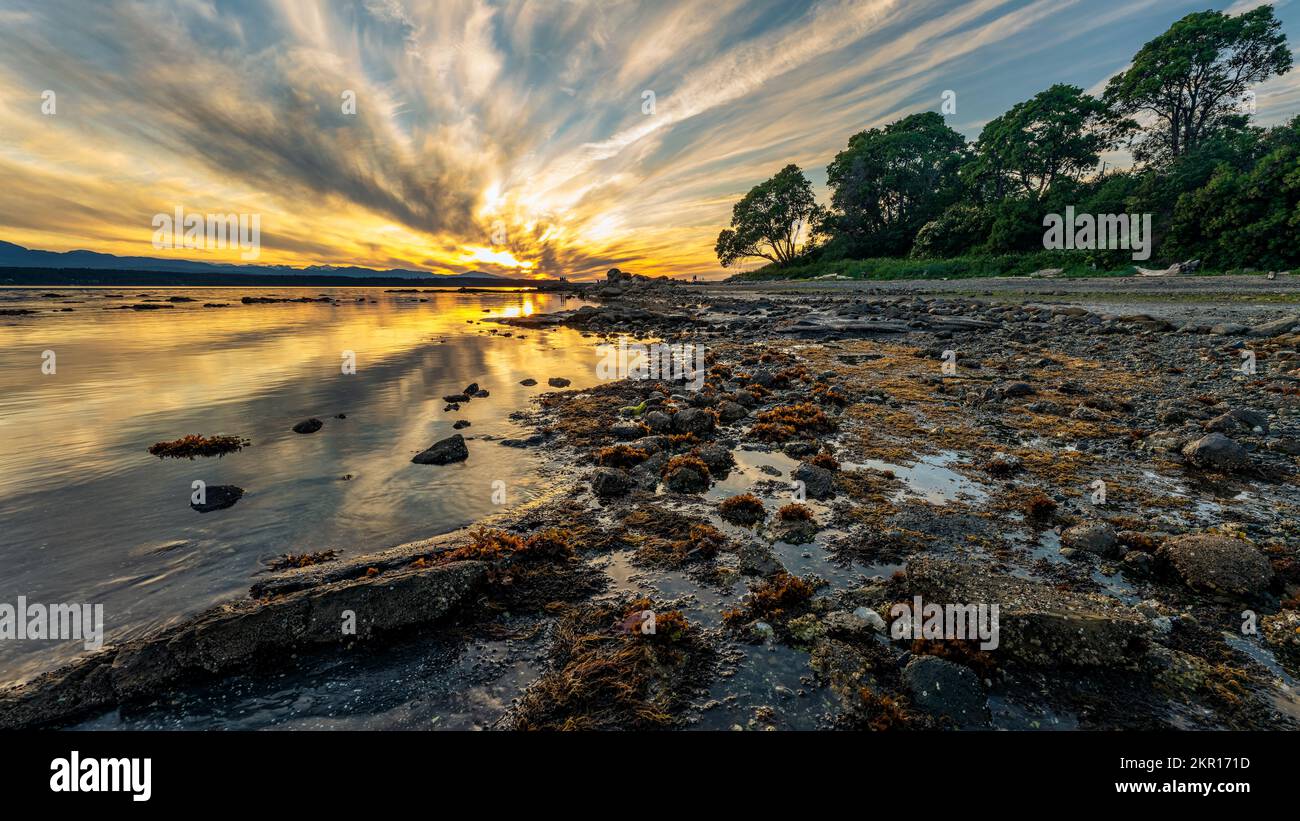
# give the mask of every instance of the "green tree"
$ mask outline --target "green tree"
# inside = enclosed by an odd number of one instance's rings
[[[1239,267],[1289,268],[1300,264],[1300,245],[1295,241],[1300,232],[1300,116],[1289,123],[1266,131],[1255,129],[1237,140],[1254,137],[1253,160],[1247,164],[1220,162],[1207,182],[1198,189],[1181,194],[1173,211],[1168,240],[1174,254],[1186,257],[1199,256],[1209,265],[1226,268]]]
[[[822,209],[816,204],[811,185],[796,164],[789,164],[770,179],[754,187],[733,207],[731,226],[720,233],[715,246],[717,257],[723,267],[729,267],[744,258],[759,257],[781,265],[790,263],[799,253],[799,240],[805,229],[811,230],[813,223],[820,219]]]
[[[1075,179],[1098,164],[1100,152],[1114,143],[1113,133],[1116,125],[1105,103],[1086,94],[1077,86],[1057,84],[1014,107],[986,124],[976,144],[975,158],[963,169],[963,176],[991,199],[1000,200],[1012,194],[1042,200],[1056,182],[1064,178]]]
[[[1155,121],[1133,148],[1137,160],[1161,162],[1183,156],[1219,129],[1227,119],[1241,113],[1250,86],[1289,71],[1293,63],[1283,32],[1271,5],[1263,5],[1235,17],[1217,11],[1193,12],[1173,24],[1170,29],[1144,45],[1134,58],[1131,67],[1110,80],[1103,98],[1118,111],[1131,116],[1146,115]]]
[[[918,230],[945,210],[960,194],[959,170],[966,159],[966,143],[962,135],[947,126],[937,112],[926,112],[909,116],[882,128],[862,131],[852,136],[846,149],[838,153],[827,169],[833,209],[821,230],[843,240],[848,253],[867,256],[878,256],[907,253]]]

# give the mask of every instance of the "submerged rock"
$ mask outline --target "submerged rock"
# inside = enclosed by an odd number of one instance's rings
[[[292,431],[299,434],[309,434],[319,431],[323,426],[322,420],[316,418],[312,418],[301,421],[293,426]]]
[[[798,481],[803,482],[806,495],[814,499],[826,499],[835,495],[834,484],[834,476],[832,472],[822,467],[808,463],[803,463],[793,472],[793,478]]]
[[[1111,557],[1118,554],[1118,543],[1116,534],[1112,526],[1102,521],[1088,521],[1069,527],[1061,533],[1061,541],[1063,548],[1077,550],[1102,556]]]
[[[426,450],[411,458],[413,463],[422,464],[444,465],[465,460],[470,455],[462,435],[456,434],[436,443]]]
[[[962,727],[977,727],[987,725],[990,717],[986,698],[978,677],[970,668],[933,656],[922,655],[911,658],[902,672],[902,681],[911,693],[913,704],[931,714],[946,716]]]
[[[229,508],[241,499],[245,492],[242,488],[231,485],[218,485],[205,487],[205,500],[203,504],[191,503],[191,508],[198,512],[203,513]]]

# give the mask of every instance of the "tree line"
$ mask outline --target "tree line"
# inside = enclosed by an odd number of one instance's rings
[[[781,267],[844,260],[889,257],[932,259],[1043,251],[1043,217],[1072,206],[1082,214],[1153,214],[1157,257],[1167,260],[1198,258],[1212,268],[1286,268],[1300,263],[1300,116],[1272,129],[1253,126],[1254,85],[1289,71],[1293,63],[1285,35],[1269,4],[1235,16],[1213,11],[1190,13],[1140,49],[1127,69],[1111,78],[1100,98],[1070,84],[1056,84],[988,122],[972,144],[934,112],[919,113],[853,135],[827,167],[830,203],[820,205],[805,174],[793,163],[753,188],[733,208],[731,226],[720,233],[714,250],[724,268],[754,257]],[[1135,161],[1128,169],[1098,170],[1102,153],[1126,147]],[[1121,265],[1122,251],[1087,251],[1092,265]]]

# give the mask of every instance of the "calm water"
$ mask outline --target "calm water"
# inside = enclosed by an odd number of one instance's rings
[[[522,292],[389,294],[380,289],[43,289],[0,289],[0,308],[39,307],[37,316],[0,317],[0,602],[88,602],[104,604],[106,642],[131,637],[245,593],[268,559],[283,553],[335,549],[350,556],[445,532],[500,510],[492,499],[492,482],[505,481],[507,506],[526,501],[541,490],[535,455],[478,437],[516,437],[530,433],[507,418],[545,390],[548,377],[567,376],[578,389],[596,384],[594,341],[567,329],[522,332],[481,319],[578,307],[578,300]],[[79,642],[2,641],[0,645],[0,682],[22,679],[82,652]],[[192,433],[240,435],[253,445],[223,458],[161,461],[145,452],[150,444]],[[451,433],[456,420],[468,419],[469,461],[442,467],[411,464],[410,456]],[[247,493],[233,508],[202,514],[189,508],[191,482],[240,485]],[[240,305],[242,295],[290,297],[329,295],[340,303]],[[492,393],[449,413],[441,399],[473,382]],[[158,311],[104,310],[172,296],[196,300]],[[310,436],[292,433],[294,423],[315,416],[325,427]],[[340,372],[345,349],[356,353],[356,375]],[[42,354],[56,353],[56,374],[42,375]],[[231,303],[231,308],[202,308],[205,302]],[[527,376],[540,382],[533,388],[519,385]]]

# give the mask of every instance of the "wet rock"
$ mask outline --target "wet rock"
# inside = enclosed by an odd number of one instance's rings
[[[742,574],[748,576],[770,576],[784,569],[779,561],[769,547],[763,544],[746,542],[738,552],[738,559],[739,569]]]
[[[544,434],[537,433],[521,439],[515,438],[508,438],[500,440],[499,444],[503,446],[515,448],[524,448],[537,446],[543,444],[546,438]]]
[[[986,698],[977,675],[970,668],[933,656],[916,656],[909,661],[902,672],[902,681],[911,693],[913,704],[934,715],[946,716],[962,727],[986,726],[990,719]]]
[[[1300,455],[1300,437],[1283,437],[1269,441],[1267,447],[1271,451],[1291,456],[1296,456]]]
[[[1014,455],[1002,452],[997,452],[983,465],[984,470],[995,477],[1007,477],[1019,472],[1023,469],[1022,461]]]
[[[734,464],[734,458],[729,448],[719,444],[707,444],[697,449],[696,453],[706,465],[712,475],[724,475]]]
[[[537,380],[532,378],[526,378],[521,380],[519,384],[525,386],[534,386],[538,384]]]
[[[205,491],[205,500],[202,504],[191,503],[191,508],[198,512],[203,513],[229,508],[241,499],[245,492],[242,488],[231,485],[219,485],[215,486],[206,486]]]
[[[1143,552],[1134,550],[1126,553],[1120,563],[1121,570],[1129,577],[1140,579],[1148,578],[1153,572],[1154,561],[1151,555]]]
[[[714,431],[716,421],[714,414],[707,410],[699,408],[687,408],[672,416],[672,429],[678,433],[694,433],[700,436]]]
[[[1264,617],[1260,621],[1262,639],[1294,676],[1300,671],[1300,612],[1293,610],[1284,610]]]
[[[999,392],[1003,397],[1012,398],[1032,395],[1038,392],[1029,383],[1021,381],[1015,381],[1006,384],[1000,387]]]
[[[463,393],[448,395],[443,397],[444,402],[450,404],[457,405],[461,403],[465,403],[470,401],[471,397]]]
[[[1273,579],[1273,570],[1267,558],[1248,542],[1228,536],[1206,534],[1176,537],[1165,542],[1159,550],[1159,555],[1170,563],[1176,572],[1189,587],[1205,592],[1238,597],[1258,597],[1266,592]]]
[[[1261,324],[1250,328],[1249,332],[1250,336],[1265,337],[1279,336],[1292,331],[1300,326],[1300,315],[1293,315],[1277,320]]]
[[[125,702],[148,700],[174,693],[184,682],[243,671],[260,660],[285,659],[302,649],[339,646],[342,614],[348,610],[356,614],[357,639],[372,641],[442,619],[481,585],[487,576],[486,564],[467,560],[424,569],[385,573],[373,578],[352,578],[288,592],[271,599],[244,599],[209,610],[150,638],[125,642],[17,687],[0,692],[0,729],[58,726],[94,713],[108,711]]]
[[[548,379],[548,386],[556,388],[563,388],[567,387],[571,384],[571,380],[561,377],[552,377]]]
[[[470,455],[462,435],[456,434],[439,441],[426,450],[412,457],[412,462],[418,464],[444,465],[465,460]]]
[[[1267,415],[1253,410],[1240,408],[1231,410],[1206,422],[1203,427],[1207,431],[1228,434],[1240,431],[1248,433],[1253,432],[1267,433],[1269,426]]]
[[[646,490],[653,491],[659,484],[662,472],[669,460],[668,453],[661,451],[654,454],[644,462],[632,469],[631,476],[637,487]]]
[[[864,620],[876,632],[881,633],[885,632],[887,626],[882,616],[874,610],[864,606],[856,608],[853,612],[853,615]]]
[[[644,421],[647,427],[654,433],[667,433],[673,430],[673,425],[672,416],[662,411],[651,411],[645,415]]]
[[[1107,596],[1066,592],[1049,585],[950,560],[917,557],[908,564],[905,592],[933,603],[996,603],[999,607],[999,652],[1025,664],[1042,667],[1134,667],[1144,658],[1151,627],[1142,615],[1120,606]]]
[[[798,459],[814,455],[820,450],[818,446],[815,442],[801,441],[794,441],[785,444],[782,449],[783,453],[791,458]]]
[[[709,488],[709,478],[707,474],[702,474],[694,468],[688,465],[679,465],[672,468],[664,477],[665,486],[670,490],[681,493],[690,493],[701,492]]]
[[[833,473],[825,468],[807,463],[803,463],[793,472],[793,478],[798,481],[803,482],[806,495],[814,499],[826,499],[835,495]]]
[[[665,451],[669,448],[670,440],[665,436],[643,436],[630,442],[630,446],[652,454]]]
[[[1088,521],[1066,528],[1061,535],[1061,544],[1066,548],[1107,557],[1118,556],[1119,548],[1116,533],[1111,525],[1103,521]]]
[[[622,441],[634,440],[643,437],[646,432],[646,428],[640,423],[627,420],[620,420],[611,425],[610,430],[611,435],[616,439]]]
[[[1247,451],[1238,443],[1220,433],[1211,433],[1184,446],[1182,453],[1187,460],[1198,468],[1230,472],[1241,470],[1249,466],[1250,457]]]
[[[460,430],[465,428],[471,426],[471,422],[467,420],[459,420],[452,424],[452,428],[456,430]]]
[[[722,424],[731,424],[739,421],[747,417],[749,413],[747,409],[739,403],[727,400],[720,403],[717,409],[719,420]]]
[[[866,640],[874,638],[876,630],[872,623],[862,616],[841,610],[827,613],[823,620],[823,626],[826,634],[833,637],[850,640]],[[858,608],[864,610],[867,608]]]
[[[611,498],[624,495],[633,488],[633,480],[629,475],[618,469],[601,467],[595,470],[592,475],[591,486],[594,493],[601,498]]]
[[[292,427],[293,432],[300,434],[308,434],[316,432],[322,428],[323,424],[321,420],[316,418],[312,418],[298,422]]]

